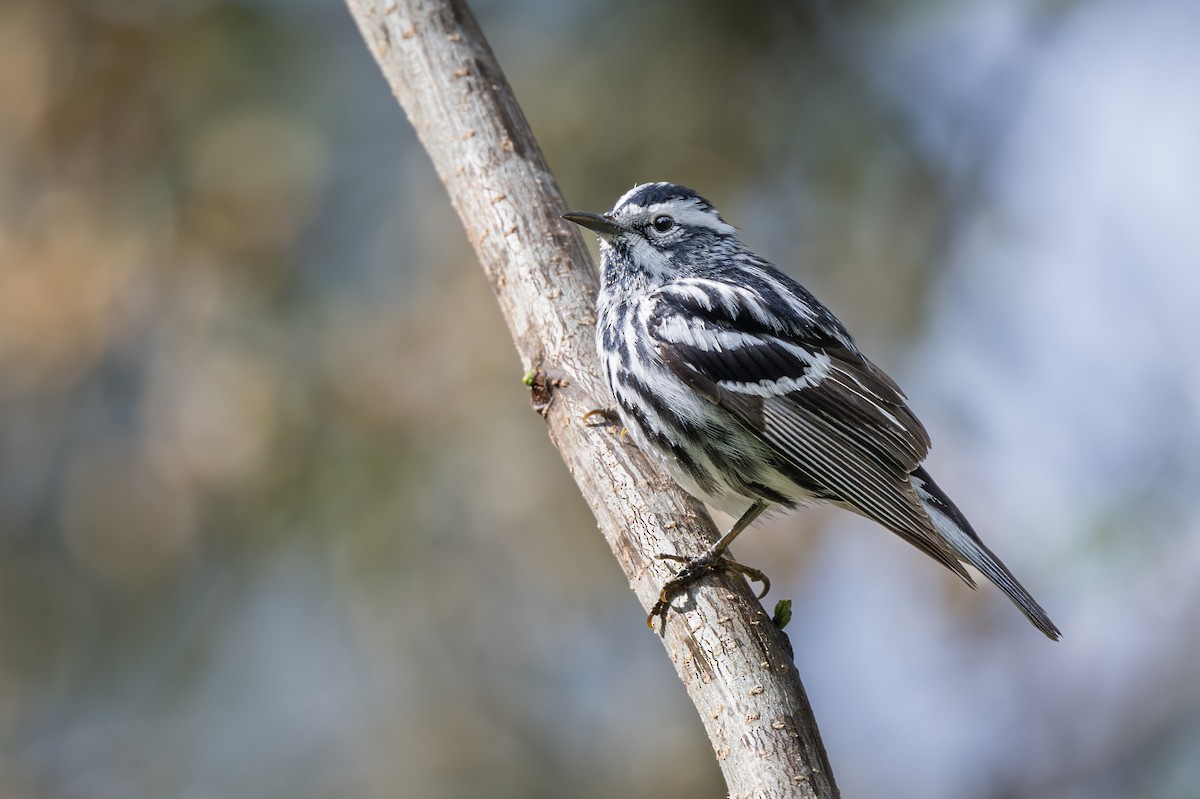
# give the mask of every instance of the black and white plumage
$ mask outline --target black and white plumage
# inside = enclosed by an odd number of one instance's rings
[[[806,289],[742,245],[737,233],[705,199],[690,189],[666,182],[635,186],[604,215],[572,212],[563,217],[601,234],[602,284],[597,303],[597,348],[621,419],[637,446],[660,461],[688,492],[727,512],[742,514],[734,528],[704,554],[690,562],[664,590],[654,613],[665,612],[672,593],[720,563],[730,541],[767,509],[825,502],[842,506],[878,522],[974,585],[960,562],[970,563],[1001,588],[1039,629],[1054,640],[1060,633],[1039,605],[979,538],[965,518],[921,466],[930,448],[929,437],[894,381],[862,355],[840,321]]]

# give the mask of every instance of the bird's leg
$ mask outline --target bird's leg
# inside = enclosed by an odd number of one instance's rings
[[[665,623],[672,598],[687,586],[704,575],[718,570],[735,572],[763,585],[763,589],[758,598],[764,597],[770,588],[770,581],[762,571],[739,563],[724,555],[735,538],[755,521],[768,507],[766,503],[756,502],[747,510],[723,536],[700,555],[691,559],[675,555],[661,554],[657,558],[668,560],[679,561],[685,564],[662,588],[658,599],[647,617],[647,626],[653,628],[653,618],[660,616]]]

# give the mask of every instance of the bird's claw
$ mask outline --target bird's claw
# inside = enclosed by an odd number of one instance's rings
[[[721,554],[713,555],[707,554],[692,558],[669,554],[658,554],[657,559],[680,562],[685,564],[676,574],[663,585],[656,602],[647,616],[646,625],[652,630],[655,617],[661,617],[664,625],[670,609],[670,601],[688,585],[706,574],[717,571],[727,571],[742,575],[754,582],[761,583],[763,587],[757,598],[761,600],[770,591],[770,581],[762,570],[747,566]]]
[[[597,416],[604,420],[602,424],[598,424],[593,426],[604,426],[620,423],[620,419],[616,411],[610,408],[595,408],[584,413],[580,420],[587,426],[592,426],[591,420]]]

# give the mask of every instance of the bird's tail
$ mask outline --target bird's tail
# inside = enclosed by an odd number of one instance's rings
[[[960,511],[921,467],[911,475],[912,482],[938,533],[960,559],[971,564],[1005,593],[1037,628],[1052,640],[1058,640],[1061,633],[1043,609],[1000,560],[983,543]]]

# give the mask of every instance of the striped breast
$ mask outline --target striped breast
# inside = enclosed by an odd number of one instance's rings
[[[701,394],[670,370],[657,352],[647,326],[655,311],[653,296],[615,298],[603,291],[598,306],[597,347],[605,377],[623,422],[636,446],[659,462],[686,491],[725,512],[738,513],[752,501],[760,500],[773,504],[793,505],[809,499],[808,493],[784,472],[788,469],[777,455],[730,413]]]

